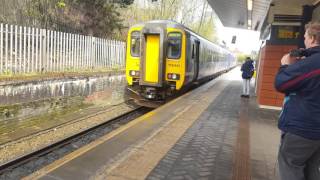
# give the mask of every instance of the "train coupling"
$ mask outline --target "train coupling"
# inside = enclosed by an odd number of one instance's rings
[[[147,87],[145,90],[144,97],[147,99],[155,99],[156,97],[156,89],[152,87]]]

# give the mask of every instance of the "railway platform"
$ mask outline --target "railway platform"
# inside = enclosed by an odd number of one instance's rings
[[[277,119],[280,111],[274,110],[259,109],[256,103],[256,99],[253,95],[250,99],[240,97],[242,85],[239,67],[229,72],[220,76],[214,80],[150,112],[92,143],[37,171],[24,179],[122,179],[126,180],[139,179],[233,179],[248,179],[273,180],[277,179],[277,152],[279,143],[280,133],[277,127]]]

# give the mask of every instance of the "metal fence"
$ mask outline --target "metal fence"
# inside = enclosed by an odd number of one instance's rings
[[[105,68],[123,68],[125,65],[125,43],[120,41],[104,39],[95,37],[61,32],[43,29],[4,24],[0,24],[0,74],[16,74],[40,72],[55,72],[74,71],[90,69]]]

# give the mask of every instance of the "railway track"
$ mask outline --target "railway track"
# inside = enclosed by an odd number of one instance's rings
[[[71,152],[93,141],[119,127],[150,111],[151,109],[143,107],[137,107],[135,109],[103,123],[87,129],[81,132],[46,146],[43,148],[34,151],[4,163],[0,164],[0,179],[19,179],[45,166]]]
[[[20,179],[40,169],[45,166],[69,153],[74,151],[108,133],[122,125],[127,123],[151,110],[150,108],[142,107],[137,107],[135,109],[105,122],[73,135],[57,142],[50,144],[45,147],[35,151],[16,158],[5,163],[0,164],[0,179]],[[200,86],[204,84],[210,80],[215,78],[222,73],[217,73],[214,77],[193,86],[187,91],[183,92],[179,95],[183,94]],[[105,111],[100,111],[84,118],[93,117],[103,113]],[[58,126],[64,126],[70,123],[65,123]],[[82,120],[77,120],[73,122],[81,121]],[[43,132],[50,130],[49,128]]]

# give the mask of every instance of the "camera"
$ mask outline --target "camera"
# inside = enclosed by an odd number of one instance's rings
[[[291,57],[300,57],[307,56],[307,51],[306,53],[305,49],[293,49],[295,50],[291,50],[289,54]]]

